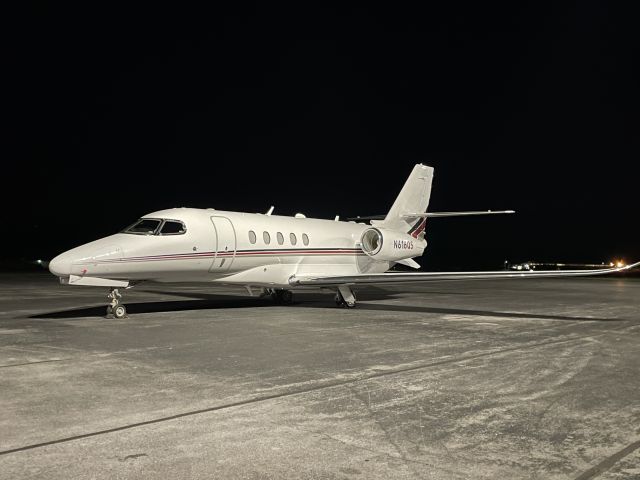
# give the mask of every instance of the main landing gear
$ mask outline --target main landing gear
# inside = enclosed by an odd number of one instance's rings
[[[117,288],[111,288],[109,293],[108,298],[111,299],[110,303],[107,307],[107,316],[113,315],[114,318],[120,319],[126,317],[126,308],[124,305],[120,304],[120,300],[122,297]]]
[[[274,302],[281,305],[288,305],[292,303],[293,299],[293,294],[290,290],[280,289],[272,289],[270,288],[265,291],[265,295],[269,295]]]
[[[335,300],[336,304],[340,307],[347,308],[356,308],[356,299],[354,294],[350,287],[346,285],[342,285],[337,288],[335,295]]]

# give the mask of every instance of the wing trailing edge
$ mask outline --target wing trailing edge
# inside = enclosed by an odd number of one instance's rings
[[[574,270],[516,271],[443,272],[399,273],[388,273],[330,276],[293,276],[288,280],[291,286],[331,286],[346,285],[415,283],[462,280],[518,279],[527,278],[552,278],[594,276],[627,271],[640,266],[640,261],[626,266],[589,270]]]

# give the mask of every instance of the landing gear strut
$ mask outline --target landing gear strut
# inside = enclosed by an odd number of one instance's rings
[[[124,318],[126,315],[126,308],[124,305],[120,304],[120,300],[122,297],[117,288],[111,288],[107,298],[111,299],[110,303],[107,307],[107,316],[111,315],[118,319]]]
[[[345,308],[356,308],[356,299],[354,294],[350,287],[346,285],[340,285],[336,291],[335,297],[335,301],[338,306]]]
[[[266,292],[272,299],[275,303],[283,305],[288,305],[292,303],[293,298],[293,294],[290,290],[280,289],[267,289]]]

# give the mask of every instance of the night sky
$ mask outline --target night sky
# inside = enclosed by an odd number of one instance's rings
[[[230,10],[176,10],[155,5],[144,9],[93,7],[32,6],[22,32],[12,40],[4,74],[9,80],[8,135],[17,148],[6,149],[3,161],[4,265],[15,264],[15,259],[48,259],[66,249],[115,232],[147,212],[182,205],[264,213],[273,204],[276,214],[304,213],[308,216],[327,218],[386,213],[415,162],[436,167],[430,210],[516,209],[517,215],[464,219],[431,219],[426,226],[429,246],[421,262],[429,269],[497,268],[505,261],[602,262],[620,256],[628,261],[640,259],[638,235],[638,115],[640,104],[635,17],[608,2],[584,1],[570,6],[536,7],[453,4],[419,9],[387,8],[291,8],[267,6]]]

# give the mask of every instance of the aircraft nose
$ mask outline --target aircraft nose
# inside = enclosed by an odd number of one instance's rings
[[[71,258],[65,254],[61,254],[56,257],[50,261],[49,265],[49,269],[51,273],[59,277],[66,277],[70,276],[71,272]]]

